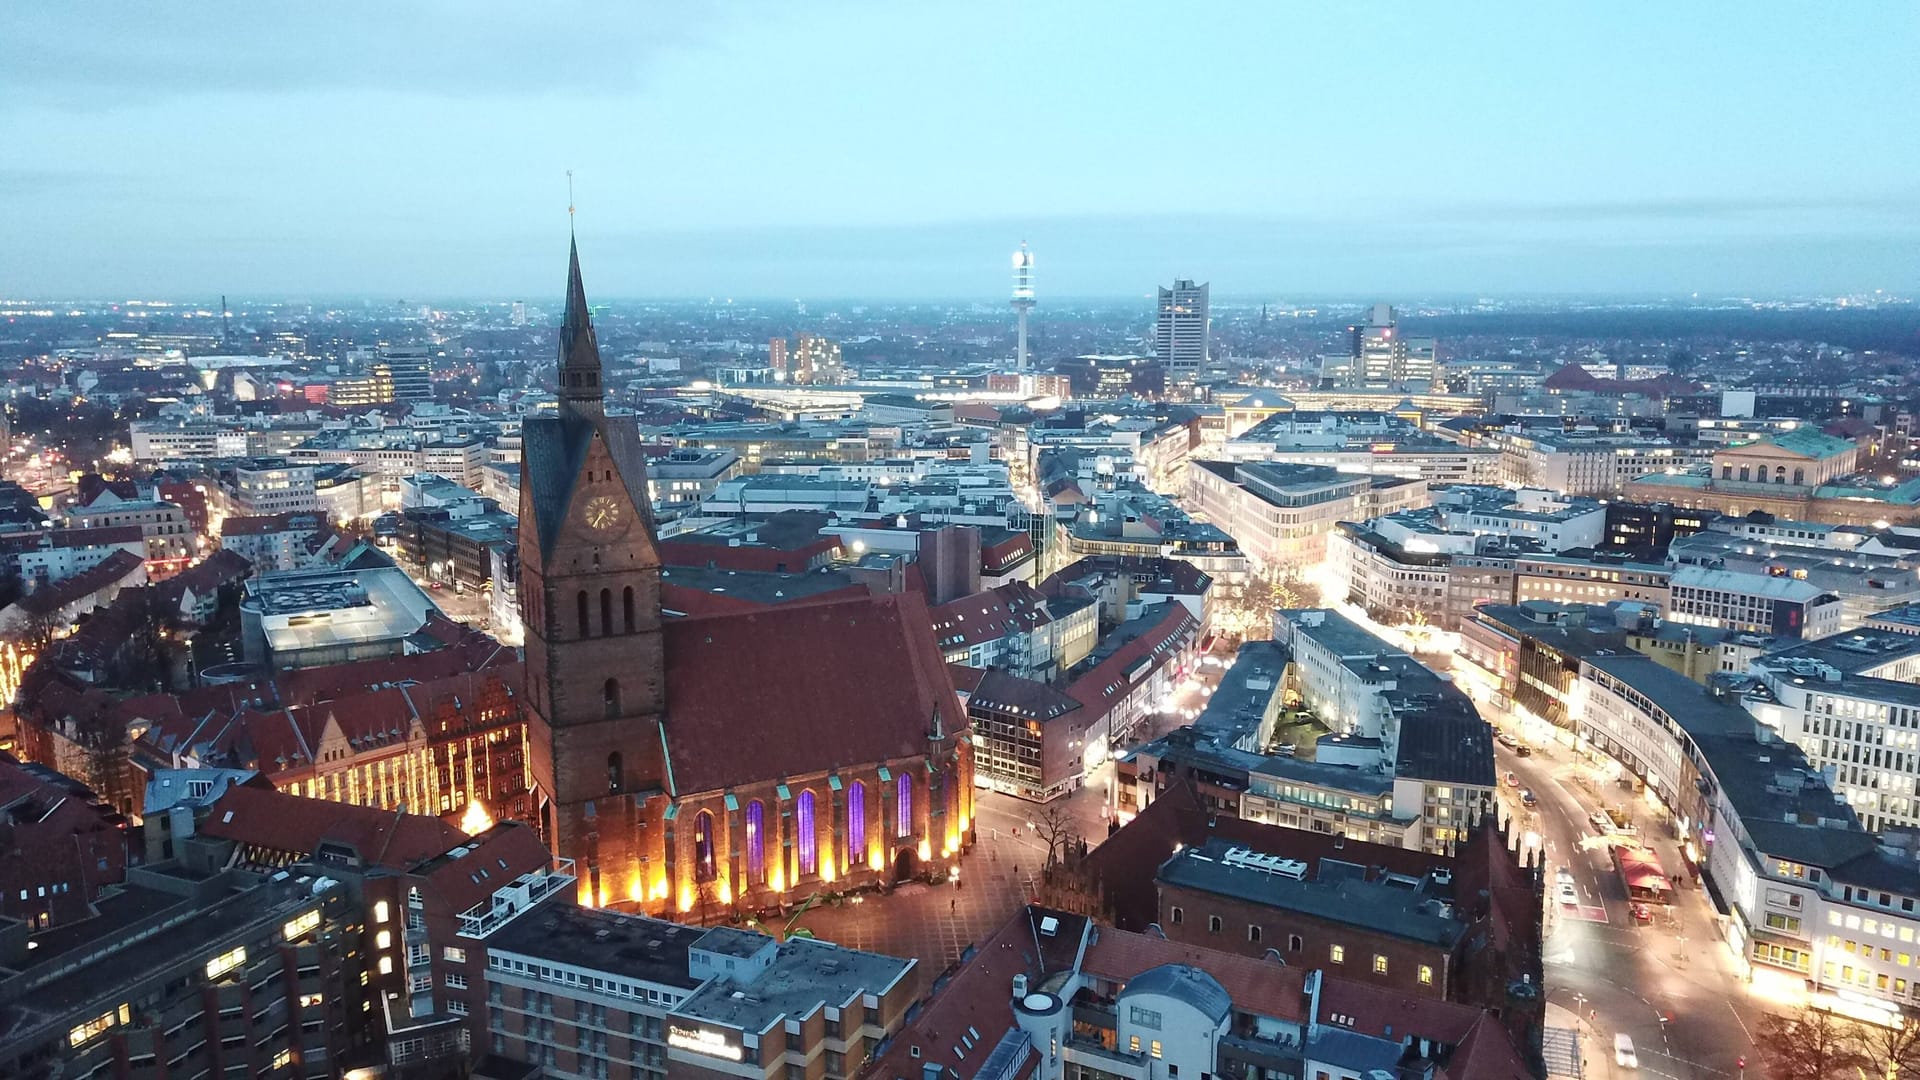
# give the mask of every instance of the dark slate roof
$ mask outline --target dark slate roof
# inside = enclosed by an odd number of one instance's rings
[[[1223,1022],[1232,1011],[1234,1003],[1221,983],[1206,971],[1189,965],[1169,963],[1150,969],[1130,979],[1119,996],[1123,999],[1136,994],[1156,994],[1185,1002],[1217,1023]]]
[[[602,410],[603,392],[602,366],[582,284],[576,243],[571,246],[566,314],[559,336],[559,415],[527,418],[523,424],[523,466],[521,476],[524,509],[529,502],[541,552],[547,552],[570,506],[573,490],[596,434],[604,440],[631,503],[650,536],[656,536],[646,476],[646,456],[634,416],[607,417]],[[590,387],[570,388],[566,377],[568,370],[591,369]]]

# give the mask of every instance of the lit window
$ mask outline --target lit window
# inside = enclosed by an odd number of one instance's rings
[[[380,923],[386,923],[389,919],[389,903],[385,900],[380,900],[376,902],[374,909],[375,922]]]
[[[211,980],[219,977],[246,962],[246,948],[242,946],[212,958],[206,965],[206,977]]]
[[[464,963],[466,960],[466,955],[463,948],[451,946],[446,946],[443,951],[443,958],[449,962],[458,963]]]
[[[1433,981],[1433,971],[1430,965],[1420,965],[1418,971],[1418,978],[1421,985],[1431,985]]]
[[[383,950],[391,947],[391,933],[387,930],[380,930],[376,936],[376,947]]]
[[[1373,958],[1373,969],[1374,973],[1383,975],[1388,973],[1388,960],[1386,956],[1379,954],[1375,954]]]
[[[1344,963],[1344,946],[1340,945],[1332,945],[1330,948],[1330,961],[1334,963]]]
[[[1136,1035],[1129,1037],[1129,1051],[1136,1054],[1140,1052],[1140,1038]]]
[[[1150,1052],[1152,1057],[1157,1059],[1162,1057],[1162,1044],[1160,1040],[1152,1040],[1150,1044]]]

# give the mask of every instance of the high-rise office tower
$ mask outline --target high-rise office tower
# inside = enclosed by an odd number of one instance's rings
[[[788,353],[788,341],[783,336],[769,340],[769,365],[775,381],[786,381],[788,377],[789,366]]]
[[[1323,361],[1322,376],[1335,387],[1349,389],[1392,389],[1425,390],[1431,387],[1436,371],[1436,344],[1433,338],[1408,338],[1397,325],[1397,314],[1390,304],[1380,303],[1371,306],[1362,322],[1349,326],[1350,345],[1347,357],[1328,357]]]
[[[1156,356],[1160,361],[1171,392],[1184,393],[1196,383],[1207,359],[1210,345],[1209,284],[1196,284],[1190,279],[1178,279],[1172,287],[1158,289],[1158,304],[1154,340]]]
[[[803,332],[798,334],[791,361],[792,381],[800,383],[819,384],[837,383],[842,381],[841,349],[838,343],[819,335]]]
[[[526,302],[517,300],[511,304],[511,325],[521,328],[527,324]]]
[[[375,379],[390,387],[389,401],[430,401],[434,398],[431,380],[432,349],[428,346],[390,346],[382,350],[380,359],[374,366]]]
[[[1013,255],[1013,283],[1011,305],[1017,313],[1017,350],[1016,371],[1024,375],[1029,369],[1028,332],[1028,316],[1036,301],[1032,280],[1033,256],[1024,240]]]

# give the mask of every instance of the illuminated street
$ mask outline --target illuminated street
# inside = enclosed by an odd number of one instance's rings
[[[1577,761],[1571,748],[1522,737],[1533,753],[1523,758],[1502,746],[1495,753],[1500,772],[1514,772],[1521,788],[1502,785],[1508,808],[1544,849],[1548,912],[1544,953],[1549,1000],[1592,1021],[1583,1036],[1589,1078],[1635,1075],[1612,1065],[1612,1036],[1623,1031],[1633,1039],[1641,1064],[1638,1075],[1701,1078],[1735,1076],[1738,1056],[1757,1061],[1751,1033],[1761,1012],[1788,1005],[1765,996],[1779,992],[1768,981],[1750,986],[1715,928],[1716,916],[1704,890],[1681,873],[1682,885],[1672,906],[1648,905],[1654,921],[1644,926],[1632,919],[1625,887],[1589,815],[1605,808],[1632,810],[1637,839],[1655,849],[1669,873],[1684,865],[1655,812],[1641,800],[1603,782],[1601,770]],[[1562,868],[1571,873],[1579,903],[1567,906],[1556,901],[1556,881]],[[1512,717],[1482,704],[1482,713],[1506,731],[1520,731]],[[1519,805],[1518,790],[1532,790],[1540,804],[1531,811]]]

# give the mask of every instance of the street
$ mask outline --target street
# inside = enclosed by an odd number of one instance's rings
[[[1548,1022],[1564,1023],[1577,1016],[1588,1080],[1640,1075],[1682,1078],[1735,1077],[1738,1057],[1758,1062],[1752,1031],[1764,1008],[1753,996],[1717,930],[1712,904],[1701,886],[1689,879],[1662,813],[1605,780],[1600,768],[1578,761],[1569,746],[1524,740],[1533,752],[1524,758],[1503,746],[1495,749],[1499,774],[1515,773],[1521,788],[1502,785],[1502,798],[1545,853],[1547,905],[1544,956],[1549,1002],[1561,1008]],[[1594,812],[1631,805],[1637,840],[1656,851],[1666,871],[1680,874],[1681,885],[1671,905],[1649,904],[1653,922],[1639,925],[1631,916],[1626,888],[1611,860],[1609,845],[1589,819]],[[1613,1038],[1622,1031],[1633,1039],[1641,1067],[1636,1071],[1614,1065]],[[1560,869],[1571,874],[1579,903],[1562,905],[1555,896]],[[1483,715],[1518,735],[1510,718],[1482,704]],[[1539,802],[1532,811],[1520,806],[1519,789],[1532,790]]]

